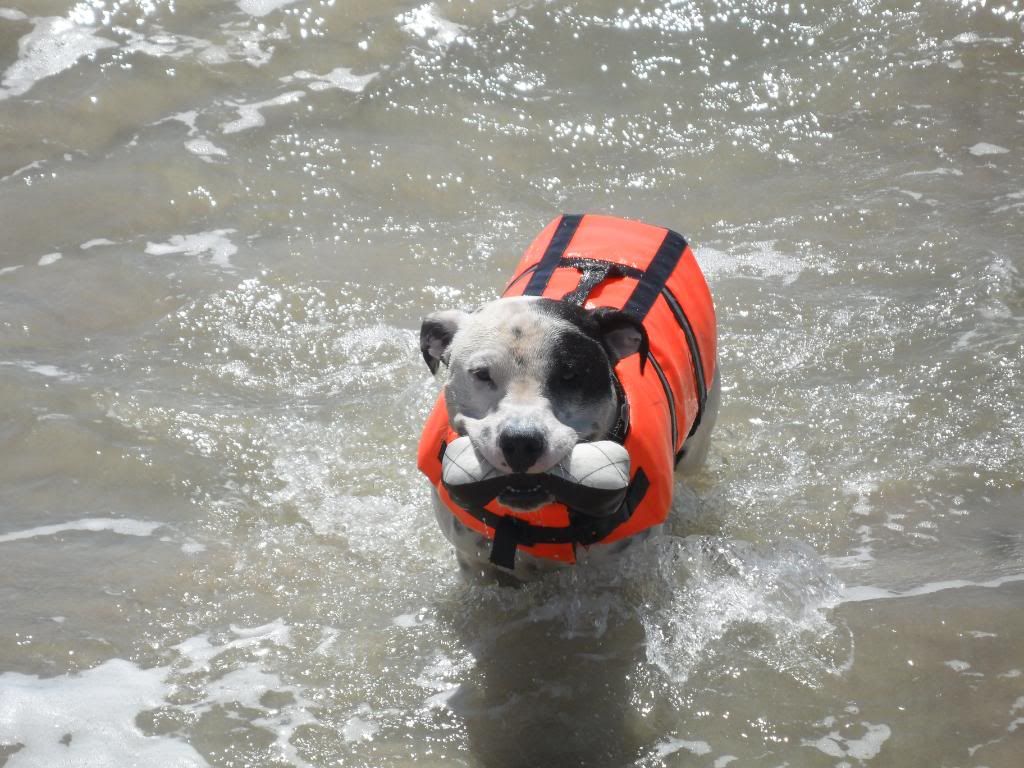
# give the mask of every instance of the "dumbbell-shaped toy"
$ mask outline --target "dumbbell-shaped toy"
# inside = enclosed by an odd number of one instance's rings
[[[463,435],[446,446],[442,462],[442,483],[454,502],[465,508],[479,508],[502,496],[544,498],[560,503],[581,514],[599,517],[615,514],[623,502],[629,486],[630,459],[627,450],[618,443],[610,441],[585,442],[577,444],[566,458],[548,472],[533,474],[502,474],[474,449],[469,438]]]

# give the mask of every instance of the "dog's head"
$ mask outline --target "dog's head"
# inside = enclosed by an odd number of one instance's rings
[[[618,416],[612,367],[619,359],[640,352],[642,366],[648,354],[647,333],[640,322],[624,312],[607,308],[588,310],[569,303],[533,297],[518,297],[495,300],[472,312],[444,311],[427,316],[421,326],[421,349],[426,363],[435,374],[442,362],[448,366],[445,396],[450,424],[460,435],[468,435],[475,449],[493,466],[509,474],[547,472],[560,462],[578,442],[602,439],[613,429]]]

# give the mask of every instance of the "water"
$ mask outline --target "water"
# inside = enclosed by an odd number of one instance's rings
[[[1024,749],[1024,390],[1021,386],[1024,333],[1024,15],[1019,2],[700,3],[694,2],[410,2],[6,0],[0,25],[0,765],[17,766],[954,766],[1019,767]],[[430,514],[426,483],[413,468],[417,431],[437,391],[416,349],[421,315],[494,297],[527,242],[559,211],[613,212],[673,227],[691,238],[717,298],[725,398],[708,467],[680,490],[669,535],[609,569],[572,571],[518,590],[463,583]]]

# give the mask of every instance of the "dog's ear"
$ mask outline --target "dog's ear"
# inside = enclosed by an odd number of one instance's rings
[[[642,374],[649,354],[649,341],[647,332],[641,321],[626,312],[606,307],[591,310],[591,315],[598,323],[603,344],[613,364],[634,353],[640,353],[640,369]]]
[[[440,363],[447,362],[447,352],[452,340],[460,325],[468,315],[460,310],[447,310],[433,313],[425,318],[422,322],[420,332],[420,348],[424,359],[432,374],[436,374]]]

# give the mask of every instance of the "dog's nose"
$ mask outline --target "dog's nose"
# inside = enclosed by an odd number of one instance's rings
[[[536,463],[545,450],[545,441],[542,433],[536,430],[510,428],[503,431],[499,438],[499,446],[511,470],[517,473],[523,473]]]

